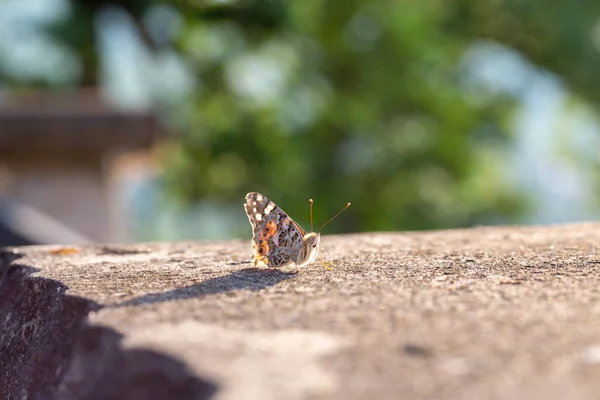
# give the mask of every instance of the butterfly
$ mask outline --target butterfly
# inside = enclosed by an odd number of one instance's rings
[[[301,267],[314,262],[318,254],[320,239],[320,230],[343,211],[351,205],[349,203],[315,232],[306,233],[302,228],[279,207],[265,196],[256,192],[251,192],[246,195],[244,207],[253,231],[252,246],[253,253],[252,261],[255,266],[262,266],[274,268],[289,266]],[[312,232],[312,199],[310,199],[310,210],[311,230]]]

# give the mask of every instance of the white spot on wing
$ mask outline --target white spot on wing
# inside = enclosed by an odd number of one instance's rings
[[[253,212],[257,213],[255,212],[257,212],[257,208],[255,206],[253,209]]]
[[[258,213],[256,214],[255,215],[255,216],[257,220],[257,221],[261,221],[262,219],[262,215]]]
[[[267,216],[275,207],[275,204],[272,202],[270,202],[265,209],[265,211],[264,211]]]
[[[256,198],[257,201],[262,201],[263,199],[264,198],[260,195],[257,195]]]

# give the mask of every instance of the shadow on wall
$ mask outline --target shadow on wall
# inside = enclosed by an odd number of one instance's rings
[[[65,295],[66,286],[54,280],[30,276],[36,269],[11,263],[16,258],[12,253],[2,252],[0,256],[0,399],[78,399],[82,400],[101,399],[113,400],[122,399],[209,399],[218,391],[215,384],[197,377],[181,362],[171,357],[153,351],[141,349],[122,349],[120,333],[106,327],[92,326],[87,322],[88,312],[100,309],[98,304],[82,298]]]
[[[274,269],[267,270],[259,268],[245,268],[223,276],[212,278],[200,283],[163,292],[146,294],[112,306],[116,308],[144,304],[151,304],[174,300],[179,300],[205,296],[212,294],[223,293],[235,290],[250,290],[257,291],[276,284],[282,281],[296,276],[296,272],[286,272]]]

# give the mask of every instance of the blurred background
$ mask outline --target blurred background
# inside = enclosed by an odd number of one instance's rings
[[[315,223],[317,227],[349,201],[354,205],[327,228],[325,233],[432,229],[497,224],[538,224],[599,219],[600,213],[600,1],[567,2],[563,0],[177,0],[0,0],[0,245],[142,241],[250,237],[250,228],[242,206],[247,191],[264,192],[300,223],[308,228],[308,198],[315,199]]]

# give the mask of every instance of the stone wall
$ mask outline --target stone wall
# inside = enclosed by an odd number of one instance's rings
[[[43,246],[17,249],[21,256],[7,269],[9,255],[5,253],[0,269],[0,399],[315,399],[410,399],[415,398],[478,399],[596,398],[600,390],[600,255],[596,254],[600,239],[600,224],[582,224],[545,227],[507,227],[412,233],[391,233],[326,236],[321,240],[324,259],[335,264],[330,270],[317,263],[297,271],[253,269],[249,263],[250,241],[136,244],[124,246],[107,245],[66,248]]]

